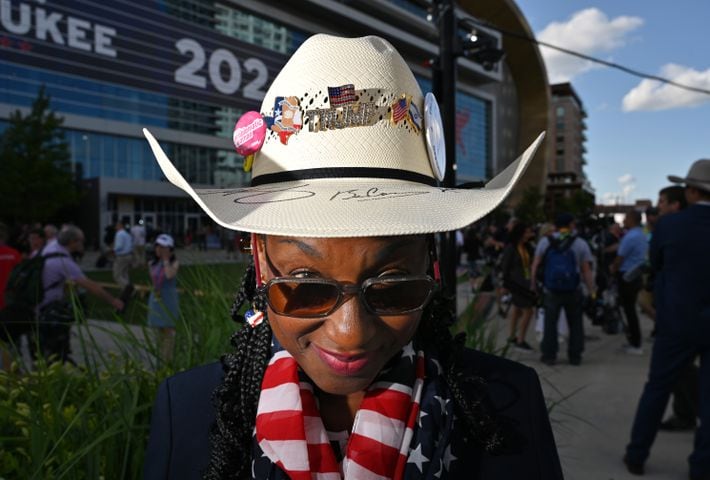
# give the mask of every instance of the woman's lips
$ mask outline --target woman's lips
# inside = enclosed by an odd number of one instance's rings
[[[315,350],[323,362],[337,374],[345,376],[351,376],[355,375],[364,369],[370,360],[370,355],[366,353],[356,354],[345,354],[328,351],[314,345]]]

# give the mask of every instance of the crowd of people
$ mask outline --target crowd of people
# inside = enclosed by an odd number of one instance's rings
[[[135,291],[129,272],[134,268],[148,268],[152,283],[148,304],[147,325],[157,328],[161,358],[168,358],[172,351],[175,322],[180,313],[176,280],[179,264],[175,256],[173,238],[167,234],[158,234],[153,240],[153,249],[146,259],[146,230],[141,221],[130,227],[124,219],[113,224],[114,235],[108,236],[107,250],[103,252],[104,265],[111,263],[114,282],[112,289],[120,292],[115,295],[85,274],[79,266],[84,253],[85,236],[80,228],[72,224],[65,224],[58,228],[52,224],[24,225],[13,236],[7,226],[0,224],[0,349],[2,353],[2,368],[9,369],[12,361],[22,355],[21,346],[26,344],[30,358],[34,361],[39,357],[73,363],[70,345],[70,329],[76,317],[76,309],[87,292],[110,305],[118,315],[123,314]]]
[[[570,365],[581,365],[585,339],[583,315],[587,313],[593,325],[600,325],[606,333],[624,332],[627,337],[621,351],[631,355],[644,355],[644,344],[652,345],[649,377],[641,396],[624,462],[631,474],[641,474],[657,431],[696,431],[696,448],[690,458],[691,479],[710,479],[695,473],[705,472],[710,457],[710,378],[708,353],[710,342],[710,306],[707,289],[710,284],[710,256],[707,252],[707,239],[710,235],[710,159],[694,163],[686,178],[669,176],[670,181],[684,185],[671,185],[659,191],[657,206],[642,211],[632,210],[626,213],[621,224],[614,221],[582,219],[580,229],[571,215],[559,214],[554,224],[530,225],[512,218],[504,225],[472,226],[464,232],[461,246],[467,257],[469,275],[474,292],[492,291],[500,303],[499,312],[509,320],[508,341],[517,351],[532,352],[528,332],[536,308],[542,321],[543,336],[539,346],[541,363],[556,364],[561,329],[568,335],[567,354]],[[642,333],[639,308],[653,321],[653,330]],[[672,414],[666,421],[662,418],[672,393]],[[509,310],[504,307],[507,299],[510,304]]]

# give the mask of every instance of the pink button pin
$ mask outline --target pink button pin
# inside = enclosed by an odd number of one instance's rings
[[[236,124],[233,134],[233,142],[237,153],[244,156],[253,154],[260,150],[265,140],[266,134],[266,124],[259,112],[253,111],[249,111],[242,115]]]

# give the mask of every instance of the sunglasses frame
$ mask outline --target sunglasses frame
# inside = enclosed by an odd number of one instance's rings
[[[427,305],[435,291],[438,284],[430,275],[397,275],[399,276],[376,277],[368,278],[360,284],[344,283],[333,279],[310,277],[274,277],[261,287],[264,291],[267,302],[272,311],[279,315],[297,318],[321,318],[329,316],[339,308],[349,297],[357,295],[362,303],[370,313],[381,316],[391,316],[404,315],[421,310]],[[327,312],[310,315],[300,315],[279,311],[272,303],[269,293],[270,287],[282,283],[293,283],[329,285],[335,287],[338,292],[337,300]],[[366,298],[366,290],[373,285],[378,284],[397,283],[405,281],[420,281],[425,280],[429,285],[429,292],[420,306],[395,313],[380,313],[370,305]]]

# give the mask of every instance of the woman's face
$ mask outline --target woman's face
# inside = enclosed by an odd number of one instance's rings
[[[334,312],[324,318],[299,318],[276,314],[269,308],[269,320],[276,339],[293,357],[320,389],[330,394],[345,395],[364,390],[388,361],[412,339],[421,318],[421,310],[405,314],[380,316],[369,311],[356,294],[348,297]],[[426,238],[422,236],[324,239],[269,236],[259,238],[258,249],[260,271],[264,283],[277,276],[318,277],[358,285],[366,279],[386,275],[426,275],[429,262]]]

